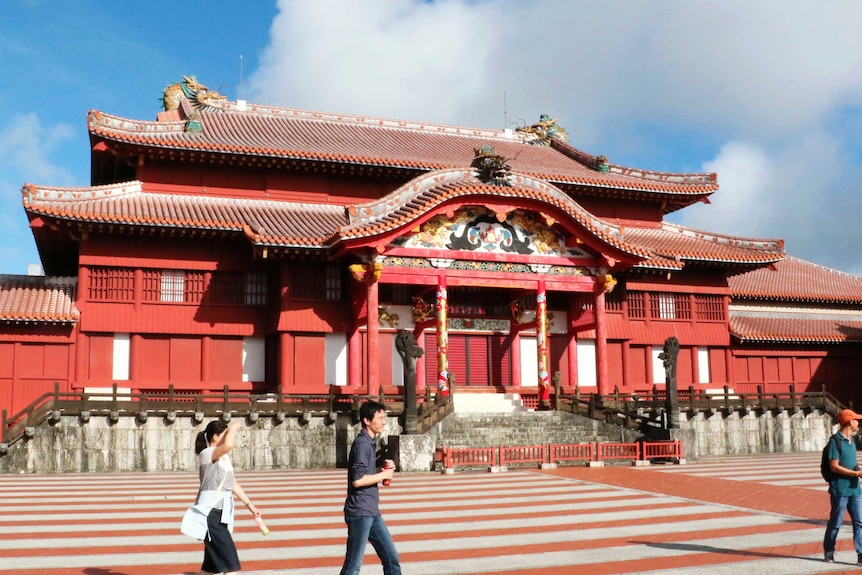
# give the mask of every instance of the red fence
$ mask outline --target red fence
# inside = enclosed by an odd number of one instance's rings
[[[557,463],[577,461],[583,461],[587,462],[596,460],[595,457],[596,452],[595,443],[579,443],[577,444],[549,444],[549,463]]]
[[[522,464],[535,463],[540,464],[547,463],[548,446],[544,444],[543,445],[523,446],[503,446],[499,447],[500,458],[499,459],[501,467],[514,464]]]
[[[640,443],[597,443],[596,461],[613,460],[631,460],[635,461],[640,460]]]
[[[458,448],[444,447],[438,453],[436,460],[442,461],[444,472],[452,472],[457,467],[467,468],[486,467],[493,469],[512,465],[535,464],[540,465],[582,461],[586,463],[612,460],[649,461],[656,459],[668,459],[683,462],[683,449],[680,441],[659,441],[653,442],[619,443],[605,443],[549,444],[526,446],[507,446],[480,448]]]
[[[446,469],[453,469],[457,466],[462,467],[467,467],[486,466],[497,467],[497,448],[492,447],[486,448],[454,448],[444,447],[442,455],[443,467]]]

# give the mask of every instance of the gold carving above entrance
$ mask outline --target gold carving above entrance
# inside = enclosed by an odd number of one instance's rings
[[[456,211],[452,217],[440,214],[425,222],[414,234],[397,239],[392,243],[400,247],[424,249],[438,249],[442,251],[469,251],[482,253],[511,254],[576,258],[591,258],[595,256],[579,248],[566,246],[564,237],[547,224],[544,219],[533,213],[522,210],[512,210],[505,214],[499,214],[482,207],[465,207]]]

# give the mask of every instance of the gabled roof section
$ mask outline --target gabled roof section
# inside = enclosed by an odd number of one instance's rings
[[[733,266],[762,266],[781,261],[784,257],[783,240],[773,239],[741,238],[704,232],[665,222],[652,227],[624,226],[621,231],[624,238],[628,241],[650,249],[654,255],[651,259],[637,265],[638,269],[668,270],[681,269],[688,263],[694,263],[724,267]]]
[[[347,222],[346,212],[343,206],[234,198],[143,192],[141,182],[134,181],[121,184],[78,188],[41,187],[29,184],[22,188],[23,204],[30,217],[43,216],[76,222],[164,228],[178,228],[243,234],[255,245],[266,246],[320,248],[336,230]]]
[[[77,278],[69,277],[22,276],[10,275],[0,275],[0,322],[18,323],[67,324],[76,323],[80,318],[80,313],[75,305]]]
[[[568,215],[585,230],[606,245],[639,259],[649,257],[650,252],[637,244],[625,241],[617,227],[594,216],[556,187],[526,175],[514,173],[508,177],[509,185],[504,186],[488,184],[479,180],[473,170],[450,169],[434,172],[417,178],[379,200],[348,207],[349,223],[339,230],[339,239],[343,241],[379,235],[412,223],[452,200],[475,198],[476,204],[483,205],[494,199],[502,204],[521,205],[528,203],[533,205],[533,209],[542,204]]]
[[[597,171],[593,157],[568,147],[530,145],[526,136],[516,131],[482,129],[412,122],[224,102],[220,109],[195,110],[194,121],[201,131],[187,131],[187,122],[177,110],[161,114],[163,121],[151,122],[132,120],[96,111],[89,112],[88,123],[91,139],[109,141],[138,148],[158,150],[177,150],[237,157],[257,157],[422,170],[461,168],[470,165],[476,148],[489,144],[508,160],[513,171],[554,183],[678,195],[696,201],[710,194],[718,188],[714,174],[696,174],[680,177],[617,167],[607,172]]]
[[[840,304],[862,304],[862,277],[843,272],[816,264],[797,258],[789,256],[773,265],[730,277],[729,282],[732,294],[735,299],[833,303]]]

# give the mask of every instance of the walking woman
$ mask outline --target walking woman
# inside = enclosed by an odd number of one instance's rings
[[[237,430],[242,427],[241,421],[235,421],[228,426],[224,421],[218,420],[209,423],[204,431],[200,432],[196,439],[195,451],[198,455],[200,484],[197,503],[209,504],[214,501],[216,502],[208,516],[208,533],[204,540],[205,552],[201,572],[205,574],[221,573],[228,575],[238,572],[241,568],[236,548],[232,536],[234,521],[234,494],[256,518],[261,514],[250,500],[234,476],[234,471],[229,454],[234,446]]]

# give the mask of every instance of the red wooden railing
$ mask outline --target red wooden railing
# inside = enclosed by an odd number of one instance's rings
[[[683,459],[682,446],[680,441],[656,441],[654,442],[647,442],[643,443],[641,457],[642,460],[662,459]]]
[[[549,444],[549,463],[581,461],[594,461],[596,452],[595,443],[578,443],[576,444]]]
[[[533,463],[542,464],[548,462],[548,447],[545,443],[541,445],[523,446],[501,446],[499,449],[500,458],[499,456],[500,466],[506,466],[516,464],[526,464]]]
[[[596,461],[615,460],[631,460],[636,461],[640,459],[640,443],[597,443]]]
[[[483,466],[498,467],[497,460],[497,448],[492,447],[484,448],[456,448],[444,447],[442,456],[443,466],[446,469],[453,469],[456,467],[470,467]]]
[[[549,464],[568,461],[601,462],[612,460],[628,460],[633,462],[660,459],[683,460],[683,450],[681,441],[665,441],[626,443],[606,442],[567,444],[547,444],[527,446],[508,446],[473,448],[460,448],[444,447],[438,450],[435,460],[441,461],[445,472],[452,472],[457,467],[467,468],[484,467],[493,468],[502,467],[515,464]]]

